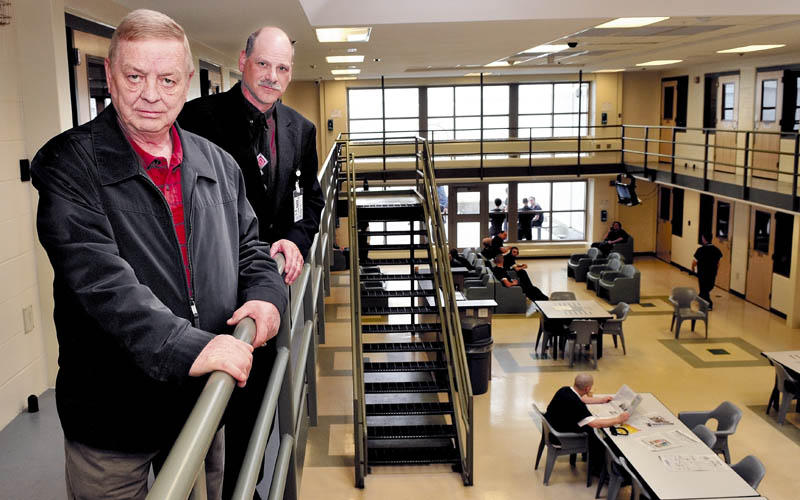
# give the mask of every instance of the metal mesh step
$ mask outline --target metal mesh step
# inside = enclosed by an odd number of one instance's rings
[[[448,391],[448,386],[439,383],[435,381],[413,381],[411,382],[371,382],[365,383],[365,394],[409,393],[435,393]]]
[[[427,244],[395,243],[390,244],[377,244],[373,245],[369,244],[360,246],[358,251],[371,251],[394,250],[407,250],[411,249],[420,250],[428,250],[429,248]]]
[[[422,272],[424,273],[406,274],[386,274],[382,273],[366,274],[360,275],[359,280],[363,282],[368,281],[409,281],[423,279],[430,280],[432,276],[430,272]]]
[[[423,229],[416,229],[414,230],[408,229],[404,230],[370,230],[360,231],[361,234],[366,234],[369,236],[398,236],[419,235],[426,235],[427,231]]]
[[[405,361],[401,362],[364,362],[364,373],[389,372],[418,372],[441,371],[446,371],[447,367],[443,362],[435,361]]]
[[[417,402],[413,403],[392,403],[366,404],[366,414],[368,417],[377,416],[418,415],[446,415],[453,414],[452,404],[448,402]]]
[[[367,334],[405,333],[416,333],[437,332],[441,332],[441,324],[437,323],[422,323],[420,324],[372,324],[362,325],[362,333]]]
[[[361,290],[361,298],[377,298],[400,297],[423,297],[434,296],[433,290],[382,290],[378,289],[376,290]]]
[[[367,259],[360,263],[363,266],[373,266],[396,265],[428,265],[432,261],[427,257],[421,257],[419,258],[397,258],[375,259]]]
[[[363,343],[363,352],[368,353],[372,353],[413,352],[443,351],[444,347],[442,342],[396,342],[392,343]]]
[[[397,314],[438,314],[438,308],[427,306],[398,306],[394,307],[369,307],[365,308],[361,311],[362,316],[377,316]]]
[[[369,426],[367,430],[368,439],[412,439],[447,438],[456,437],[456,430],[454,425],[401,425],[399,426]]]
[[[372,465],[394,465],[415,464],[420,465],[424,464],[443,463],[458,463],[460,459],[458,452],[453,445],[449,447],[415,447],[393,448],[376,448],[372,447],[368,448],[368,462]]]

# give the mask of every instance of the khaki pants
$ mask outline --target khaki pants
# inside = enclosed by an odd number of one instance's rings
[[[145,453],[130,453],[100,449],[65,439],[65,461],[67,500],[144,500],[148,491],[148,476],[152,464],[156,475],[163,464],[169,450]],[[221,430],[215,435],[205,461],[208,500],[218,500],[221,496],[223,472],[224,450],[224,434]]]

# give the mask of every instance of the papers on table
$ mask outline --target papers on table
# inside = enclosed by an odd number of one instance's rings
[[[658,458],[665,467],[671,471],[676,472],[686,472],[719,471],[724,470],[727,466],[717,455],[660,455]]]
[[[553,307],[552,305],[552,309],[559,311],[571,311],[573,308],[571,306],[565,305],[554,305]]]
[[[680,430],[676,430],[665,433],[651,434],[639,441],[648,449],[659,452],[675,448],[681,447],[688,444],[694,444],[698,442],[696,438]]]

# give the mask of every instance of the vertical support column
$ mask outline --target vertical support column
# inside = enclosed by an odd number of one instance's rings
[[[675,167],[676,138],[676,128],[674,127],[672,128],[671,151],[671,173],[670,175],[672,184],[675,184],[676,180]]]
[[[743,184],[743,189],[742,196],[744,200],[749,200],[748,175],[749,166],[750,146],[750,136],[751,132],[747,130],[745,137],[744,167]]]
[[[649,138],[649,127],[645,127],[644,146],[644,170],[646,177],[648,174],[648,160]]]
[[[625,163],[625,126],[623,123],[621,126],[620,141],[621,139],[620,154],[621,152],[620,162],[624,167]]]
[[[709,138],[709,133],[707,129],[703,129],[704,137],[704,155],[703,166],[704,170],[703,175],[704,191],[709,191],[708,168],[708,160]]]
[[[792,206],[794,211],[798,211],[800,207],[800,200],[798,200],[798,168],[800,160],[800,134],[795,135],[794,148],[792,191]]]
[[[576,163],[577,167],[577,176],[580,177],[582,171],[581,164],[581,115],[582,93],[582,70],[579,70],[578,102],[578,117],[577,140],[577,159]]]
[[[484,108],[483,104],[484,99],[483,92],[484,86],[483,81],[484,75],[481,71],[480,78],[480,145],[480,179],[483,180],[484,176]]]

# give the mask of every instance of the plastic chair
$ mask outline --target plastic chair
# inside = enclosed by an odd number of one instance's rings
[[[637,303],[640,301],[640,291],[641,273],[632,265],[626,264],[617,272],[606,271],[602,273],[601,277],[597,284],[597,295],[612,304],[616,304],[620,302]]]
[[[568,338],[567,343],[569,347],[567,349],[570,361],[570,368],[574,365],[575,357],[581,353],[581,349],[575,349],[579,346],[587,345],[591,346],[593,368],[597,368],[597,336],[599,329],[598,321],[594,320],[573,320],[570,325],[571,332]]]
[[[559,301],[576,300],[576,296],[574,292],[566,291],[557,291],[551,293],[549,297],[550,301]]]
[[[675,327],[675,338],[678,339],[680,330],[681,323],[686,320],[691,320],[691,330],[694,331],[696,321],[700,320],[705,322],[705,337],[708,338],[708,316],[709,306],[708,302],[698,296],[696,291],[692,288],[684,287],[677,287],[672,289],[671,295],[668,300],[673,304],[674,309],[670,331]],[[691,308],[693,302],[697,303],[698,309]]]
[[[603,258],[599,248],[589,248],[585,254],[573,254],[571,255],[567,264],[567,269],[568,277],[573,277],[578,282],[586,281],[586,274],[593,263],[595,263],[596,259]]]
[[[705,444],[710,448],[713,448],[717,440],[716,436],[715,436],[713,431],[703,424],[699,424],[692,429],[692,432]]]
[[[757,489],[760,483],[766,474],[766,470],[762,462],[758,458],[753,455],[748,455],[736,464],[731,465],[731,468],[754,489]]]
[[[597,499],[604,484],[608,481],[607,499],[616,499],[622,486],[630,483],[630,478],[622,466],[618,458],[605,440],[604,432],[599,429],[593,429],[597,438],[602,443],[605,448],[605,467],[601,473],[598,486],[595,497]]]
[[[714,452],[723,454],[726,463],[730,464],[730,454],[728,444],[728,437],[735,433],[739,422],[742,416],[742,411],[732,403],[725,401],[712,411],[705,411],[679,412],[678,417],[688,428],[693,429],[700,424],[705,424],[708,420],[713,419],[717,420],[717,428],[714,432],[717,439],[715,444],[711,447]]]
[[[631,500],[640,500],[643,498],[648,500],[652,500],[652,498],[639,479],[632,471],[624,457],[619,457],[619,461],[623,469],[624,469],[631,479],[632,491],[631,496]]]
[[[606,320],[602,323],[600,331],[601,335],[612,335],[615,348],[617,347],[617,337],[619,337],[621,342],[624,354],[626,354],[626,349],[623,328],[623,323],[627,316],[630,310],[630,306],[624,302],[620,302],[612,309],[608,311],[615,316],[615,318]]]
[[[589,270],[586,276],[586,282],[587,290],[597,290],[597,284],[601,277],[603,272],[607,271],[618,272],[621,268],[623,264],[623,260],[620,258],[611,258],[611,254],[617,256],[620,254],[614,253],[610,254],[608,262],[604,264],[597,264],[590,266]]]
[[[555,431],[536,405],[533,406],[536,413],[540,418],[542,426],[542,435],[537,454],[535,465],[535,470],[537,470],[545,445],[547,448],[547,454],[543,484],[547,486],[556,460],[559,456],[570,455],[570,463],[574,466],[577,454],[582,453],[589,454],[588,435],[584,433],[566,433]],[[591,485],[591,475],[590,468],[587,472],[587,487]]]
[[[780,395],[780,402],[778,416],[778,424],[785,424],[785,418],[791,403],[794,399],[800,399],[800,383],[791,376],[783,365],[777,362],[774,362],[776,377],[776,387]],[[769,405],[767,410],[769,412]]]

